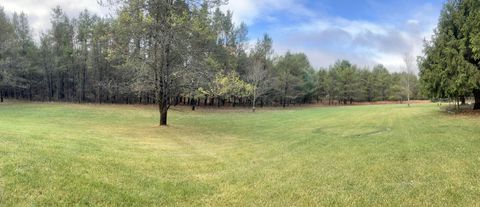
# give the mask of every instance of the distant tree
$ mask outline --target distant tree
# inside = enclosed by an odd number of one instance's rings
[[[79,68],[81,68],[80,73],[80,90],[79,101],[82,102],[86,101],[86,96],[88,87],[87,86],[88,69],[91,64],[89,64],[89,54],[91,50],[92,39],[94,22],[96,18],[95,16],[91,16],[88,10],[84,10],[84,11],[80,13],[79,19],[77,23],[77,40],[79,44],[79,48],[76,56],[79,60]]]
[[[335,70],[331,69],[334,67],[332,65],[329,69],[328,74],[324,79],[325,82],[327,87],[326,86],[327,95],[329,99],[329,104],[333,104],[336,99],[337,101],[339,94],[339,90],[337,82],[339,81],[339,79],[338,75]]]
[[[403,58],[405,66],[405,89],[407,96],[407,101],[409,107],[410,105],[411,87],[411,76],[413,73],[413,72],[415,61],[413,56],[407,53],[406,53]]]
[[[303,82],[302,90],[303,98],[302,102],[305,104],[310,103],[314,100],[316,99],[317,83],[316,75],[315,70],[311,67],[305,67],[303,73],[303,78],[302,82]]]
[[[421,98],[418,91],[418,77],[414,74],[408,74],[407,72],[403,71],[402,72],[398,72],[394,73],[391,74],[390,95],[390,99],[395,100],[399,100],[403,102],[404,100],[408,100],[408,96],[410,96],[410,99],[417,99]],[[407,87],[411,88],[409,89],[411,90],[407,90]],[[409,83],[406,82],[408,81]]]
[[[8,68],[9,56],[10,49],[12,46],[12,42],[14,35],[14,31],[13,27],[10,23],[9,19],[6,15],[4,11],[3,7],[0,6],[0,102],[4,102],[4,91],[5,87],[9,86],[13,80],[11,72]]]
[[[52,18],[52,31],[51,31],[53,46],[54,69],[56,76],[56,82],[55,99],[58,100],[65,100],[63,99],[72,100],[76,96],[75,91],[75,84],[76,86],[75,78],[70,77],[74,74],[74,48],[73,41],[74,35],[73,26],[70,19],[63,11],[60,7],[56,7],[53,11]]]
[[[365,100],[370,102],[374,100],[375,96],[375,80],[373,75],[371,71],[367,69],[364,69],[360,71],[359,77],[361,86],[360,90],[362,90],[363,96]]]
[[[407,100],[408,93],[407,88],[407,73],[404,71],[400,72],[396,72],[392,73],[390,78],[389,95],[389,100],[397,100],[403,103],[403,101]]]
[[[306,55],[302,53],[294,54],[287,52],[284,56],[280,57],[276,65],[276,71],[278,78],[279,89],[282,96],[281,102],[283,107],[286,107],[291,101],[296,99],[305,95],[302,90],[304,80],[302,76],[304,75],[305,71],[311,69],[310,64]]]
[[[339,101],[343,102],[344,105],[348,103],[352,104],[354,100],[356,95],[359,91],[359,84],[356,66],[353,65],[346,60],[342,60],[335,63],[331,70],[336,74],[336,81],[335,83],[338,90],[338,95]]]
[[[253,90],[253,86],[244,81],[240,79],[239,75],[233,71],[227,74],[221,73],[217,74],[213,82],[209,84],[208,88],[204,89],[203,87],[199,89],[202,93],[217,97],[222,97],[221,102],[225,103],[224,102],[224,98],[228,98],[230,97],[237,98],[248,97],[252,95]],[[220,100],[218,103],[220,107]]]
[[[327,70],[322,68],[323,69],[318,70],[316,74],[316,91],[317,101],[319,101],[323,102],[324,99],[328,97],[329,93],[328,92],[328,87],[329,83],[328,76],[328,72]]]
[[[93,70],[93,77],[92,92],[96,103],[101,103],[105,98],[106,86],[112,70],[113,68],[111,65],[114,60],[119,60],[108,55],[114,54],[111,43],[114,38],[111,37],[111,33],[114,32],[111,20],[103,19],[99,18],[94,22],[91,42],[90,63]],[[146,86],[141,89],[137,88],[132,91],[139,92],[141,96],[143,93],[147,93],[152,91],[151,87]],[[146,79],[140,81],[144,84],[149,84],[149,86],[154,85]],[[138,75],[137,71],[133,72],[135,78],[132,82],[138,81]],[[133,67],[130,69],[138,69],[137,67]],[[140,52],[137,46],[137,52]],[[146,67],[140,67],[143,69]],[[145,64],[140,65],[144,66]],[[120,36],[119,34],[116,35]],[[145,77],[146,75],[142,76]],[[141,97],[140,100],[141,103]]]
[[[248,81],[252,86],[252,111],[255,112],[256,108],[256,103],[258,98],[264,95],[271,90],[272,79],[270,65],[271,67],[271,61],[270,57],[273,53],[272,44],[272,40],[268,35],[264,35],[263,39],[259,40],[254,48],[251,53],[250,61],[251,61],[249,69],[246,76]]]
[[[38,69],[37,64],[38,60],[37,55],[37,48],[34,43],[30,33],[30,29],[27,16],[23,13],[20,14],[14,13],[12,19],[12,24],[14,31],[14,37],[11,41],[11,46],[9,50],[9,58],[8,69],[11,76],[10,88],[13,90],[13,96],[16,98],[22,98],[32,100],[39,81],[38,76]]]
[[[258,97],[262,96],[263,95],[269,90],[270,84],[270,79],[267,79],[268,73],[268,71],[263,68],[263,64],[259,59],[255,58],[254,58],[250,61],[252,61],[251,65],[250,70],[247,76],[248,81],[252,86],[252,111],[255,112],[256,108],[256,104]]]
[[[377,65],[372,69],[372,74],[374,78],[375,86],[375,96],[380,98],[380,100],[384,101],[388,99],[388,93],[390,88],[391,78],[390,74],[386,68],[382,65]]]

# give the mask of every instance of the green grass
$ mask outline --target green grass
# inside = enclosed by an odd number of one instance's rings
[[[405,105],[363,106],[328,108],[313,108],[261,111],[255,114],[244,111],[199,111],[175,110],[170,113],[170,126],[166,128],[157,127],[158,117],[155,107],[113,106],[54,104],[5,103],[0,105],[0,206],[235,206],[445,206],[474,206],[480,204],[480,118],[445,114],[434,105],[415,105],[409,108]]]

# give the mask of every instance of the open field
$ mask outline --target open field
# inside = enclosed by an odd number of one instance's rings
[[[244,111],[228,112],[174,110],[169,115],[171,127],[163,128],[157,127],[158,115],[154,107],[60,104],[0,103],[0,206],[58,206],[86,205],[107,206],[191,206],[377,206],[381,205],[406,206],[472,206],[480,204],[480,118],[472,116],[454,116],[441,112],[435,104],[414,105],[409,108],[405,105],[386,105],[276,110],[262,111],[254,114]]]

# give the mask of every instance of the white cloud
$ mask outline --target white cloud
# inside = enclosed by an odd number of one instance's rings
[[[418,25],[419,23],[419,21],[415,19],[411,19],[407,21],[408,24],[413,25]]]
[[[97,0],[30,0],[3,0],[0,5],[4,7],[5,11],[11,14],[14,12],[18,13],[23,12],[28,15],[31,27],[33,28],[33,36],[38,37],[40,33],[44,32],[51,27],[50,22],[50,17],[52,9],[59,5],[65,12],[68,16],[72,17],[76,17],[82,11],[86,9],[93,13],[100,15],[107,15],[108,13],[107,9],[103,7],[98,4]]]
[[[254,2],[254,1],[247,0],[243,0],[237,1],[239,0],[235,1],[230,1],[228,5],[222,6],[223,10],[229,10],[234,12],[233,15],[233,21],[237,23],[245,22],[247,24],[251,24],[259,14],[260,13],[260,9]]]

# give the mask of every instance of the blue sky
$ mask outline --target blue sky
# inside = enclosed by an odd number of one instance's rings
[[[375,64],[383,64],[393,71],[400,71],[403,66],[403,57],[406,53],[416,56],[420,55],[423,47],[423,40],[430,38],[436,25],[444,0],[426,0],[422,1],[406,0],[359,0],[355,1],[343,0],[232,0],[223,9],[234,11],[234,19],[236,23],[245,22],[249,27],[249,37],[252,42],[266,32],[273,37],[276,54],[282,54],[287,51],[307,53],[314,68],[327,67],[339,59],[346,59],[360,66],[371,66]]]
[[[403,56],[408,53],[414,56],[421,55],[424,39],[430,38],[436,25],[444,0],[300,0],[229,0],[229,4],[221,7],[225,10],[231,10],[234,14],[234,21],[238,24],[245,22],[249,27],[249,37],[252,44],[266,32],[274,39],[274,47],[276,54],[280,55],[288,51],[306,53],[315,68],[327,67],[339,59],[346,59],[360,66],[371,66],[375,64],[383,64],[392,71],[400,71],[403,66]],[[29,15],[30,22],[36,36],[50,27],[50,9],[59,4],[70,16],[77,16],[84,8],[101,15],[108,15],[106,9],[98,5],[96,0],[3,0],[0,4],[4,6],[7,12],[23,11]]]

